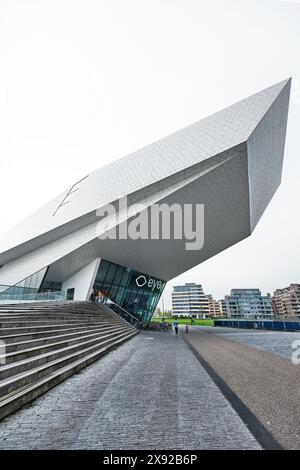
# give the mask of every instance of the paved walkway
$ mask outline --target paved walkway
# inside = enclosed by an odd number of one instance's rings
[[[0,449],[205,449],[259,449],[260,447],[245,425],[204,369],[182,338],[176,338],[172,333],[146,332],[140,334],[124,345],[38,399],[34,402],[0,423]]]
[[[199,354],[203,364],[208,365],[207,369],[218,376],[221,380],[238,398],[273,437],[282,447],[289,449],[300,449],[300,365],[293,364],[291,358],[291,339],[300,339],[298,334],[282,332],[256,332],[231,329],[211,328],[191,328],[190,332],[186,337]],[[256,423],[257,432],[253,434],[264,436]]]

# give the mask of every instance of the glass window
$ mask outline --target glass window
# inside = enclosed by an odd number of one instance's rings
[[[106,261],[101,259],[100,264],[96,277],[95,282],[95,288],[99,289],[103,284],[104,281],[109,267],[109,263]]]
[[[105,260],[101,261],[94,285],[94,289],[100,290],[113,301],[137,317],[148,321],[152,316],[165,285],[164,281],[152,277],[140,272],[109,262]]]
[[[124,270],[124,268],[120,266],[118,266],[113,280],[113,284],[117,286],[119,286],[120,285]]]
[[[107,272],[104,283],[108,287],[110,287],[113,281],[114,276],[116,271],[117,266],[113,264],[110,264],[110,265]]]

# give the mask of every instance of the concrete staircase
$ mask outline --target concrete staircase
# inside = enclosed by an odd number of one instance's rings
[[[96,305],[89,302],[46,302],[40,303],[9,305],[0,305],[0,420],[88,365],[137,334],[138,330],[120,318],[105,305]]]

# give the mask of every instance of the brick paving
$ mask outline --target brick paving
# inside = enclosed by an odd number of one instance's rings
[[[0,449],[260,449],[259,445],[240,418],[208,375],[182,338],[177,338],[171,333],[143,332],[105,357],[69,379],[21,410],[0,423]]]

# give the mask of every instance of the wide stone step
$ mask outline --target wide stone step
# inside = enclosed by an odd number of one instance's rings
[[[80,316],[85,318],[88,317],[98,317],[99,315],[103,315],[106,313],[103,311],[98,312],[92,311],[93,312],[89,311],[88,312],[82,311],[73,312],[69,311],[51,311],[44,310],[40,311],[30,311],[22,312],[24,311],[16,312],[0,312],[0,318],[7,317],[9,318],[14,317],[22,317],[31,316],[34,318],[38,316],[38,315],[47,316],[61,317],[64,316]]]
[[[6,363],[0,367],[0,419],[6,416],[51,388],[82,368],[96,360],[114,348],[136,335],[138,331],[104,305],[96,305],[89,302],[55,302],[24,304],[0,306],[0,341],[4,342],[6,346],[5,356],[0,358],[5,359]]]
[[[99,337],[88,339],[78,344],[73,345],[55,349],[54,351],[47,352],[30,357],[13,363],[0,366],[0,380],[5,379],[12,376],[42,365],[60,358],[64,356],[80,350],[86,347],[89,347],[102,341],[108,340],[114,337],[117,333],[112,332],[106,334],[100,338]]]
[[[137,334],[137,331],[131,331],[120,338],[116,338],[115,341],[103,346],[92,352],[89,352],[78,359],[75,359],[67,364],[59,366],[52,371],[48,375],[35,380],[2,397],[0,400],[0,420],[17,410],[24,405],[28,403],[57,385],[73,374],[78,372],[85,367],[91,364],[98,359]]]
[[[61,305],[50,306],[48,305],[39,305],[39,304],[29,307],[24,307],[24,304],[22,307],[16,308],[16,306],[12,307],[4,308],[4,306],[0,306],[0,312],[8,313],[21,312],[27,313],[25,312],[49,312],[58,313],[63,311],[67,311],[71,313],[76,313],[81,312],[88,313],[97,312],[98,305],[92,304],[88,304],[88,306],[78,305],[79,306]]]
[[[94,312],[84,312],[80,311],[76,312],[69,312],[64,311],[58,312],[47,312],[46,310],[42,311],[15,312],[0,312],[0,319],[9,318],[37,318],[38,316],[47,317],[60,318],[65,316],[72,318],[76,317],[85,318],[93,318],[101,316],[102,317],[106,316],[109,317],[104,308],[97,312],[93,311]]]
[[[4,329],[14,328],[33,327],[33,328],[41,326],[54,326],[58,324],[57,320],[48,319],[44,319],[34,320],[29,320],[25,319],[21,321],[20,320],[14,321],[0,321],[0,330]],[[88,322],[91,323],[96,323],[97,321],[96,319],[92,320],[87,320],[86,322],[72,319],[64,318],[63,321],[64,324],[72,326],[73,325],[78,325],[79,323],[84,324]]]
[[[74,332],[67,332],[70,330],[62,330],[60,333],[47,336],[47,335],[40,338],[31,339],[27,339],[23,340],[13,341],[16,338],[12,337],[11,343],[6,343],[6,353],[16,352],[21,351],[25,349],[42,346],[60,341],[67,341],[73,339],[79,338],[84,334],[91,334],[99,332],[103,332],[104,333],[112,328],[117,328],[121,325],[101,325],[100,323],[99,327],[94,327],[90,329],[86,327]]]
[[[76,337],[54,342],[39,346],[28,347],[18,351],[7,352],[5,356],[6,365],[11,364],[15,364],[21,361],[26,360],[33,357],[42,355],[49,352],[57,351],[63,348],[67,348],[69,346],[80,344],[85,342],[89,340],[98,339],[105,336],[118,333],[125,330],[123,326],[117,326],[119,327],[114,327],[104,330],[98,330],[95,332],[82,334]],[[0,368],[0,377],[1,375],[1,366]],[[0,354],[0,361],[2,357]]]
[[[18,317],[17,319],[16,317],[1,319],[0,317],[0,331],[5,328],[29,326],[42,326],[46,324],[58,324],[62,323],[64,324],[85,323],[106,322],[115,323],[121,320],[114,318],[109,318],[109,316],[104,316],[100,318],[93,316],[87,318],[75,316],[63,316],[59,317],[43,316],[40,315],[34,318],[23,317],[23,318]]]
[[[88,328],[89,330],[98,328],[101,326],[104,328],[108,328],[112,323],[106,323],[104,324],[100,323],[96,323],[94,326],[86,325],[61,329],[59,328],[51,330],[41,331],[37,332],[34,330],[28,333],[14,334],[10,335],[0,336],[0,340],[7,344],[10,344],[18,341],[44,338],[52,336],[61,335],[67,334],[69,331],[70,335],[73,331],[73,333],[84,332]]]
[[[96,352],[97,350],[115,343],[119,339],[136,334],[136,332],[131,333],[126,330],[118,335],[111,336],[108,338],[103,338],[85,347],[84,343],[79,346],[81,347],[73,348],[75,347],[69,349],[69,354],[63,354],[59,357],[56,358],[52,355],[51,360],[42,362],[34,367],[21,371],[17,374],[11,375],[4,377],[0,382],[0,398],[20,388],[53,372],[57,369],[66,365],[70,364],[74,361],[82,359],[86,355]],[[31,361],[23,361],[25,366]],[[8,368],[11,366],[3,366]],[[33,367],[33,362],[31,364]]]
[[[92,325],[96,326],[100,323],[96,322],[78,322],[77,324],[73,323],[72,325],[63,323],[61,324],[59,323],[47,325],[43,326],[29,327],[24,326],[24,327],[1,328],[0,333],[1,331],[1,336],[12,335],[16,335],[16,336],[22,333],[41,332],[49,330],[60,329],[67,329],[71,326],[75,327],[92,326]]]

